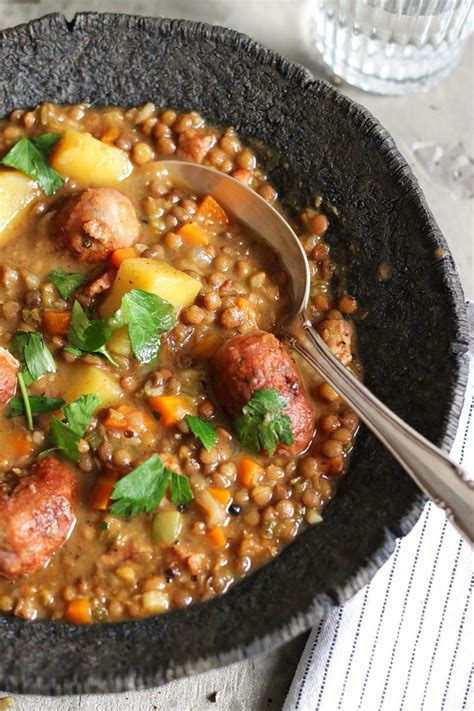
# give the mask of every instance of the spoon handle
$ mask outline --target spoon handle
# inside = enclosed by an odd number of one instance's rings
[[[448,518],[458,530],[461,535],[474,545],[474,482],[469,480],[467,473],[441,451],[392,412],[371,393],[332,353],[307,319],[301,326],[294,322],[286,337],[291,345],[321,376],[325,378],[354,410],[365,424],[387,448],[427,496],[438,506],[444,510]]]

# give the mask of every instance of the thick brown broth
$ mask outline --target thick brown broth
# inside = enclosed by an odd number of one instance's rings
[[[343,474],[359,422],[330,386],[298,362],[316,417],[316,430],[307,450],[297,455],[280,448],[271,456],[248,454],[238,442],[231,422],[212,392],[208,362],[218,347],[236,335],[271,330],[290,306],[287,275],[273,251],[234,219],[223,229],[205,223],[210,238],[208,244],[192,244],[180,232],[184,224],[199,222],[202,198],[175,186],[158,161],[169,156],[201,162],[236,176],[274,204],[278,198],[249,148],[242,145],[234,130],[209,127],[198,114],[156,109],[152,104],[132,109],[42,105],[28,112],[18,110],[0,124],[0,155],[4,155],[20,137],[73,131],[88,132],[105,145],[118,147],[134,166],[128,178],[108,185],[130,198],[141,226],[134,248],[136,259],[161,260],[201,282],[198,296],[180,311],[175,327],[163,336],[157,363],[140,365],[132,355],[126,335],[109,343],[117,368],[95,353],[81,356],[66,351],[67,333],[54,334],[46,327],[45,313],[70,311],[74,297],[64,300],[47,277],[53,269],[84,273],[91,284],[108,272],[111,284],[116,276],[109,259],[94,264],[79,262],[58,239],[54,219],[64,201],[98,180],[86,161],[74,179],[65,174],[65,186],[50,198],[41,193],[8,231],[8,243],[0,247],[0,346],[8,347],[16,330],[41,331],[58,367],[30,386],[30,394],[74,400],[83,392],[96,392],[102,399],[80,444],[81,455],[77,465],[65,460],[79,484],[77,523],[67,541],[40,571],[14,578],[0,577],[0,611],[16,614],[26,619],[47,618],[86,622],[137,618],[212,597],[270,558],[297,535],[303,526],[319,522],[324,504],[332,497],[336,480]],[[95,505],[98,483],[111,473],[118,480],[156,452],[167,467],[188,477],[195,500],[178,508],[166,494],[158,510],[173,512],[176,535],[171,541],[158,543],[152,533],[155,512],[120,518]],[[357,371],[348,321],[357,304],[349,294],[332,295],[331,279],[335,269],[324,236],[332,220],[318,209],[307,209],[295,225],[307,253],[313,279],[311,314],[326,341],[348,366]],[[39,453],[46,448],[52,414],[35,415],[33,431],[27,430],[24,417],[7,418],[8,404],[0,416],[0,554],[2,547],[1,513],[3,480],[4,498],[10,496],[12,483],[28,475]],[[216,426],[218,438],[210,452],[192,434],[184,417],[167,426],[153,416],[151,402],[166,395],[186,401],[190,411]],[[76,293],[95,319],[110,289],[91,296],[85,286]],[[107,424],[118,406],[134,410],[127,430]],[[250,457],[256,467],[251,477],[242,474],[242,457]],[[217,504],[225,513],[217,526],[212,509]],[[211,503],[206,505],[200,493],[212,490]],[[73,604],[80,600],[80,614]]]

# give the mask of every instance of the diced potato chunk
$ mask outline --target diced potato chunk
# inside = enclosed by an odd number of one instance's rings
[[[113,333],[107,343],[107,347],[113,354],[125,357],[128,357],[132,355],[131,346],[128,334],[128,327],[124,326]]]
[[[107,407],[115,404],[123,397],[123,393],[118,381],[108,372],[91,364],[82,363],[78,363],[71,366],[60,366],[55,381],[57,388],[55,395],[63,398],[68,403],[74,401],[83,394],[96,394],[100,400],[100,407]]]
[[[142,258],[134,258],[124,261],[120,267],[110,293],[102,305],[100,314],[104,317],[109,317],[120,307],[122,298],[124,294],[135,288],[156,294],[171,303],[177,311],[192,304],[197,296],[201,288],[201,282],[178,270],[166,263],[158,260]]]
[[[63,176],[71,178],[83,185],[99,187],[112,185],[127,178],[133,167],[125,152],[118,148],[102,142],[86,132],[67,130],[54,147],[50,161],[53,168]]]
[[[26,175],[16,170],[0,169],[0,247],[4,246],[9,240],[13,238],[15,233],[10,229],[26,208],[35,198],[39,196],[40,191],[37,183]]]

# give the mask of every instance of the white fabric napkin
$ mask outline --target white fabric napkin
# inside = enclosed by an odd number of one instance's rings
[[[473,662],[474,623],[471,601],[473,582],[471,548],[447,521],[442,511],[430,503],[409,535],[397,541],[395,552],[366,587],[344,605],[333,609],[311,632],[284,705],[284,711],[466,711],[474,709]],[[469,472],[474,473],[474,358],[471,358],[470,374],[462,413],[452,455]],[[471,303],[471,331],[474,317],[474,303]]]

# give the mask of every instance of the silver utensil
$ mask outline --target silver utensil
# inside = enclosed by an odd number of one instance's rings
[[[181,161],[163,161],[163,166],[173,177],[197,194],[211,194],[225,209],[258,234],[276,250],[290,277],[293,308],[279,328],[279,336],[286,341],[337,391],[392,454],[427,496],[438,506],[444,510],[449,520],[470,543],[474,544],[474,482],[469,480],[467,473],[438,448],[403,421],[382,403],[334,356],[310,322],[307,313],[310,284],[309,266],[304,250],[295,233],[279,212],[252,190],[234,178],[208,167]]]

